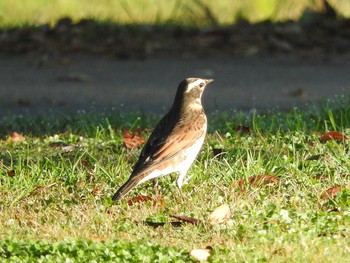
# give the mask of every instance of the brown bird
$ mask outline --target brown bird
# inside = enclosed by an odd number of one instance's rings
[[[160,121],[156,126],[143,148],[138,160],[129,179],[119,189],[114,195],[112,199],[116,201],[120,199],[128,193],[131,189],[144,182],[174,172],[178,172],[179,176],[177,180],[177,184],[180,190],[184,182],[184,179],[188,170],[198,154],[205,138],[207,127],[207,119],[201,101],[202,94],[206,86],[214,80],[210,79],[192,78],[187,78],[179,84],[173,104],[170,110]]]

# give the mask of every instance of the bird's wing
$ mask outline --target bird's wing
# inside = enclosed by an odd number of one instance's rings
[[[172,129],[171,131],[164,133],[164,129],[162,133],[157,131],[157,129],[154,130],[144,148],[137,163],[131,176],[135,176],[141,173],[146,173],[150,170],[155,168],[161,165],[168,160],[174,157],[180,153],[185,149],[191,146],[195,143],[198,138],[205,135],[206,130],[195,126],[190,126],[192,128],[185,131],[183,129],[179,128]]]

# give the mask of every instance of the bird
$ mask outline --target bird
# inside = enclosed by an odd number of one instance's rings
[[[129,178],[117,191],[112,198],[113,201],[117,201],[124,197],[127,193],[135,187],[151,179],[155,180],[159,177],[172,173],[178,173],[177,186],[181,190],[187,172],[197,156],[203,144],[207,130],[207,118],[201,101],[202,95],[206,86],[213,81],[213,79],[191,78],[187,78],[179,83],[173,103],[170,109],[158,123],[152,132],[148,140],[144,146]],[[188,182],[189,178],[184,182]]]

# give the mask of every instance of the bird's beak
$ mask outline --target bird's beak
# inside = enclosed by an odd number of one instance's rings
[[[215,80],[213,79],[207,79],[206,82],[207,85]]]

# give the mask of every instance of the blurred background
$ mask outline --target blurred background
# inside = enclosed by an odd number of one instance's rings
[[[204,99],[206,106],[210,111],[240,109],[244,110],[277,108],[283,110],[304,106],[311,102],[346,96],[349,92],[350,73],[350,0],[217,0],[50,0],[1,0],[0,6],[0,114],[19,112],[35,112],[50,109],[68,111],[93,108],[99,110],[108,109],[163,112],[170,105],[177,85],[183,78],[193,76],[215,78],[214,89],[209,89]]]
[[[204,0],[73,0],[53,0],[49,1],[45,0],[4,0],[0,2],[0,23],[1,27],[10,27],[49,24],[54,26],[61,17],[69,17],[75,22],[84,19],[92,19],[102,22],[129,24],[158,24],[162,25],[166,24],[196,27],[233,24],[241,20],[245,20],[254,23],[266,20],[275,21],[281,21],[305,19],[312,13],[331,13],[335,12],[337,16],[346,17],[350,17],[350,2],[346,0],[249,0],[245,1],[237,0],[220,0],[216,1]]]

